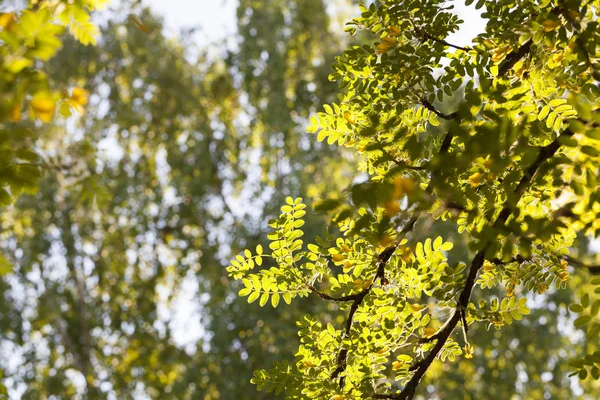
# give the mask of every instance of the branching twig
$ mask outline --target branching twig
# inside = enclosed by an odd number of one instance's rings
[[[435,114],[439,117],[445,120],[457,120],[457,122],[460,118],[458,112],[454,112],[450,114],[446,114],[441,112],[434,107],[427,99],[423,98],[421,98],[420,103],[427,109]]]
[[[600,264],[587,264],[571,256],[567,255],[564,258],[568,263],[574,266],[581,268],[585,268],[592,274],[600,274]]]
[[[376,394],[373,398],[382,399],[410,400],[414,397],[418,385],[430,366],[444,346],[446,342],[461,319],[461,312],[467,308],[476,280],[479,271],[483,265],[486,258],[485,254],[487,250],[492,243],[489,241],[482,246],[473,258],[466,282],[461,293],[454,313],[437,336],[437,341],[426,357],[415,365],[415,373],[400,393],[394,394]],[[537,158],[525,171],[519,183],[514,191],[516,195],[516,200],[520,199],[528,186],[530,185],[541,166],[545,162],[555,154],[561,146],[560,142],[563,138],[572,136],[573,132],[568,128],[556,139],[548,145],[541,148]],[[512,207],[507,203],[492,226],[497,228],[505,224],[512,213]]]
[[[357,298],[358,294],[358,293],[350,295],[335,297],[329,295],[322,292],[321,292],[312,285],[307,286],[309,290],[317,295],[321,298],[328,301],[343,302],[348,302],[353,301]]]
[[[515,52],[511,52],[500,64],[498,70],[498,76],[504,76],[511,69],[512,69],[514,65],[526,55],[530,52],[531,48],[532,41],[529,40],[518,48]]]
[[[416,32],[419,35],[424,39],[433,41],[441,44],[447,46],[460,50],[462,50],[466,52],[471,50],[471,48],[469,47],[464,47],[452,44],[443,39],[441,39],[431,35],[430,34],[419,29],[417,29]]]

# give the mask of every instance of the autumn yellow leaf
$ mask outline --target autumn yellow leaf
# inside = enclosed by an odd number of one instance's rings
[[[422,310],[423,306],[419,304],[411,304],[411,308],[413,312],[420,312]]]
[[[342,254],[338,253],[332,255],[332,259],[336,262],[340,262],[345,260],[346,258],[346,256]]]
[[[13,122],[17,122],[21,120],[22,116],[21,107],[21,103],[17,103],[11,110],[9,116],[9,121]]]
[[[354,124],[355,123],[355,119],[351,113],[347,111],[345,111],[343,115],[346,122],[350,124]]]
[[[411,247],[404,247],[400,249],[400,256],[405,262],[409,262],[411,260],[412,256],[412,252],[410,248]]]
[[[386,233],[385,233],[381,236],[380,241],[380,246],[385,248],[386,247],[390,245],[392,241],[390,235]]]
[[[401,33],[400,28],[396,26],[390,26],[388,29],[388,34],[391,36],[399,36]]]
[[[469,359],[473,358],[474,350],[473,346],[471,346],[468,342],[465,346],[464,350],[465,352],[465,358]]]
[[[560,21],[556,19],[548,19],[541,23],[544,27],[544,31],[549,32],[554,30],[560,26]]]
[[[505,45],[499,47],[495,49],[491,57],[493,62],[497,63],[503,60],[512,50],[512,46],[510,45]]]
[[[425,337],[429,337],[433,336],[436,332],[436,329],[432,327],[426,327],[424,331]]]
[[[400,206],[398,202],[399,201],[393,200],[395,201],[388,201],[384,203],[384,210],[385,208],[384,214],[387,216],[391,217],[397,215],[400,211]]]
[[[345,261],[343,265],[343,268],[344,272],[349,272],[349,270],[353,268],[355,264],[354,263],[353,261]]]
[[[49,122],[52,120],[56,106],[56,102],[46,93],[37,93],[33,98],[30,103],[30,107],[34,116],[37,117],[44,122]]]
[[[564,52],[557,52],[552,56],[552,60],[557,64],[561,63],[564,58]]]
[[[401,369],[404,365],[405,363],[402,361],[394,361],[392,364],[392,368],[393,370],[397,370]]]
[[[83,106],[87,104],[89,96],[89,92],[87,90],[77,87],[76,87],[72,89],[71,98],[74,101],[81,106]]]
[[[392,48],[397,44],[397,40],[395,38],[389,37],[385,37],[381,39],[383,41],[376,46],[378,54],[382,54],[388,51]]]
[[[412,180],[406,178],[401,176],[399,176],[394,179],[394,187],[393,198],[398,199],[405,195],[414,191],[415,186]]]
[[[15,13],[0,13],[0,27],[4,30],[10,30],[11,27],[15,20]]]
[[[477,172],[469,176],[469,181],[471,186],[474,187],[478,186],[484,177],[484,174],[480,173],[481,172]]]

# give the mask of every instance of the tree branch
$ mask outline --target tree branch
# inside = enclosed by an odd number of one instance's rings
[[[511,52],[500,64],[498,68],[498,76],[503,76],[507,74],[509,70],[513,68],[513,66],[527,54],[530,52],[531,48],[532,41],[529,40],[518,48],[516,52]]]
[[[450,114],[445,114],[436,109],[427,99],[423,98],[421,98],[420,103],[427,109],[435,114],[439,117],[445,120],[456,120],[456,121],[460,120],[460,117],[457,111]]]
[[[418,385],[430,366],[444,346],[446,342],[461,319],[461,314],[468,306],[478,273],[486,259],[485,254],[492,242],[488,240],[476,254],[472,260],[466,282],[460,295],[458,301],[455,311],[442,330],[438,334],[437,341],[434,346],[425,358],[415,365],[415,373],[400,393],[394,394],[375,394],[374,398],[381,399],[409,400],[413,399]],[[537,158],[524,172],[522,177],[514,191],[515,192],[517,201],[521,198],[526,189],[531,183],[542,164],[554,155],[561,146],[560,141],[563,137],[569,137],[574,134],[570,129],[566,129],[561,135],[548,145],[541,148]],[[504,224],[512,213],[512,205],[506,204],[500,213],[492,226],[497,227]]]
[[[416,33],[423,39],[430,40],[443,45],[467,52],[468,51],[472,49],[468,47],[463,47],[452,44],[443,39],[438,38],[426,32],[419,29],[416,29]]]
[[[359,293],[344,296],[336,297],[331,296],[322,292],[321,292],[312,285],[307,286],[309,290],[317,295],[321,298],[328,301],[343,302],[347,302],[354,301],[358,297]]]
[[[584,268],[588,270],[592,275],[600,274],[600,264],[587,264],[571,256],[567,255],[564,258],[568,263],[579,268]]]

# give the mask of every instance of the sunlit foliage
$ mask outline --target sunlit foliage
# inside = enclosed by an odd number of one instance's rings
[[[534,296],[562,290],[572,283],[572,269],[595,273],[599,267],[583,262],[587,251],[576,243],[577,237],[600,234],[598,168],[600,140],[598,30],[599,1],[479,1],[474,7],[484,9],[487,27],[468,48],[445,41],[462,23],[445,0],[385,2],[361,8],[361,15],[348,24],[349,33],[371,37],[371,45],[350,47],[335,61],[330,79],[341,81],[341,99],[313,117],[310,129],[318,140],[352,149],[361,161],[359,170],[369,175],[368,181],[351,186],[348,199],[326,198],[314,208],[332,212],[335,231],[314,238],[303,235],[305,206],[301,199],[288,198],[279,218],[271,221],[269,253],[261,247],[245,251],[232,260],[228,272],[243,283],[239,295],[274,307],[298,297],[313,296],[337,305],[346,313],[345,323],[323,323],[317,313],[297,321],[301,343],[293,361],[278,363],[273,369],[256,371],[253,381],[261,391],[284,393],[289,399],[411,399],[426,389],[420,384],[429,372],[444,380],[440,365],[473,358],[478,349],[472,343],[487,330],[500,330],[527,319]],[[586,328],[589,354],[571,362],[571,371],[582,379],[599,379],[599,278],[586,285],[580,303],[569,306],[572,313],[579,313],[573,328]],[[415,226],[428,219],[451,222],[469,248],[465,259],[449,262],[454,244],[431,231],[424,241],[414,240]],[[460,93],[463,100],[450,106],[446,99]],[[479,341],[482,352],[491,344]]]
[[[84,88],[74,87],[69,91],[60,92],[55,90],[49,85],[44,69],[44,63],[51,59],[62,46],[61,36],[66,27],[75,39],[85,45],[94,44],[99,31],[90,19],[90,12],[106,3],[106,0],[52,1],[31,1],[23,11],[0,13],[0,54],[2,62],[0,73],[0,151],[2,155],[0,163],[0,205],[10,204],[14,197],[23,191],[35,191],[39,180],[41,160],[31,147],[31,141],[37,138],[36,129],[29,121],[36,120],[47,123],[53,120],[58,109],[63,116],[70,116],[73,109],[81,113],[87,101],[87,93]]]

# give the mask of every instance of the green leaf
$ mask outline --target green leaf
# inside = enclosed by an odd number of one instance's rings
[[[564,104],[568,102],[567,101],[566,99],[559,98],[561,99],[555,99],[551,100],[548,104],[549,106],[554,108],[556,107]]]
[[[0,189],[0,205],[2,206],[6,206],[11,204],[12,202],[12,198],[8,192],[5,189],[1,188]]]
[[[431,125],[435,127],[439,126],[440,124],[435,113],[430,113],[429,116],[428,120]]]
[[[279,303],[280,299],[280,294],[277,292],[276,292],[272,294],[271,299],[271,303],[274,309],[275,308],[276,308]]]
[[[569,310],[575,313],[579,313],[583,312],[584,308],[579,304],[572,304],[569,306]]]
[[[589,306],[590,302],[590,297],[588,293],[586,293],[582,295],[581,300],[581,304],[583,308],[587,308]]]
[[[449,242],[444,242],[440,248],[440,249],[444,251],[448,251],[452,249],[453,247],[453,243]]]
[[[600,151],[597,149],[593,147],[585,145],[581,147],[581,151],[585,154],[592,157],[597,157],[600,155]]]
[[[544,120],[549,113],[550,112],[550,108],[548,105],[544,105],[538,115],[538,120],[540,121]]]
[[[258,291],[254,291],[256,292],[252,292],[248,298],[247,300],[249,304],[255,301],[260,296],[260,292]]]
[[[580,328],[588,324],[592,319],[590,316],[585,315],[578,318],[574,321],[574,326],[578,328]]]
[[[269,298],[269,293],[267,292],[263,292],[260,298],[259,305],[262,307],[268,302]]]
[[[12,271],[13,267],[12,263],[2,254],[0,254],[0,277],[4,276]]]

